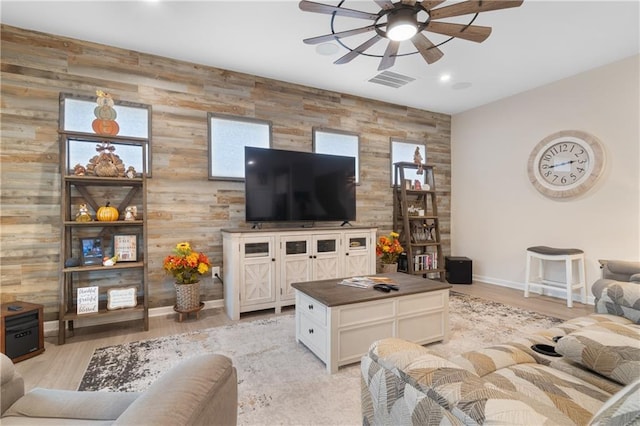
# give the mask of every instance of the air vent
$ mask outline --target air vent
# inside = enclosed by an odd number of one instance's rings
[[[370,82],[379,84],[395,88],[399,88],[415,80],[415,78],[388,71],[384,71],[368,81]]]

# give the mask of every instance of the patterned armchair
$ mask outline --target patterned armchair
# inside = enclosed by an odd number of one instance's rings
[[[640,325],[640,262],[619,261],[611,260],[600,260],[602,272],[602,278],[596,281],[592,287],[592,291],[595,297],[595,311],[598,313],[605,313],[623,316]]]

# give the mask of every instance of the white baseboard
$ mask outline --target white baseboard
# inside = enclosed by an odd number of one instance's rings
[[[471,278],[476,281],[503,287],[506,287],[522,291],[524,296],[524,283],[503,280],[474,274]],[[566,292],[559,290],[553,290],[545,289],[543,294],[546,296],[558,298],[566,300]],[[595,305],[594,296],[587,294],[587,305]],[[580,302],[580,296],[577,291],[572,294],[573,301]],[[537,292],[539,287],[532,287],[533,292]]]
[[[113,323],[113,318],[104,318],[97,316],[92,317],[82,318],[74,320],[74,328],[78,328]],[[176,314],[172,306],[163,306],[165,307],[149,308],[149,317],[155,317],[164,316],[172,314]],[[59,322],[55,320],[53,321],[47,321],[43,323],[44,334],[48,336],[53,335],[57,335],[59,327]],[[205,301],[204,311],[207,309],[224,308],[224,299],[216,299],[218,300]],[[140,319],[138,314],[132,312],[131,318],[124,315],[118,318],[118,322]]]

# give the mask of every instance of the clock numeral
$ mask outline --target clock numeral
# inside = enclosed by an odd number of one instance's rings
[[[548,154],[547,154],[542,157],[543,162],[544,161],[551,161],[552,157],[552,155]]]
[[[577,157],[578,157],[585,153],[584,149],[580,149],[580,152],[579,152],[575,154],[573,154]]]
[[[583,168],[579,168],[581,167],[577,168],[577,172],[582,173],[586,172],[585,171],[585,169]]]
[[[577,178],[577,177],[574,173],[571,173],[570,176],[573,180],[574,182]]]
[[[552,182],[555,182],[559,177],[558,175],[554,175],[553,180],[552,178]]]
[[[559,148],[560,152],[565,152],[569,151],[567,143],[562,143],[564,144],[559,145]]]
[[[587,163],[587,159],[583,159],[585,160],[578,160],[577,163],[579,164],[583,164]]]
[[[546,177],[550,176],[552,173],[550,170],[548,171],[543,175]]]
[[[560,181],[562,184],[566,184],[567,182],[566,176],[563,176]]]

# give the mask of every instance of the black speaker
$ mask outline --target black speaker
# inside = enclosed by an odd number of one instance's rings
[[[446,278],[449,283],[454,284],[472,284],[472,263],[471,259],[464,257],[446,256],[445,260]]]
[[[38,311],[33,311],[20,315],[14,315],[5,319],[5,352],[8,357],[14,359],[38,350],[39,348],[39,324]]]

